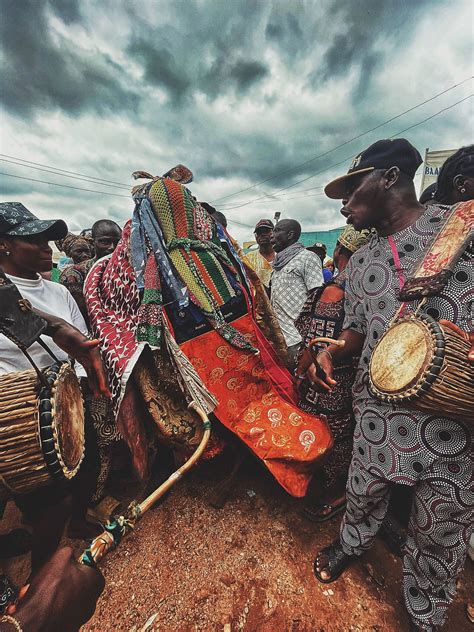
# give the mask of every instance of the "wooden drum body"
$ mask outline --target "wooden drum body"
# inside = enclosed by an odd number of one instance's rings
[[[382,336],[372,353],[369,368],[369,384],[372,394],[381,401],[418,409],[428,413],[459,419],[474,420],[474,368],[467,360],[470,344],[458,333],[425,315],[407,315],[395,321]]]
[[[44,371],[48,386],[41,385],[34,369],[5,375],[0,378],[0,498],[8,498],[15,494],[27,493],[55,481],[67,481],[77,474],[84,456],[84,409],[81,391],[75,372],[68,363],[56,363]]]

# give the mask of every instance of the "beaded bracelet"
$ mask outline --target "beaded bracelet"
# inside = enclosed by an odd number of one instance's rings
[[[8,623],[12,625],[15,628],[16,632],[23,632],[22,628],[19,622],[13,617],[9,615],[2,615],[1,620],[0,618],[0,623]]]

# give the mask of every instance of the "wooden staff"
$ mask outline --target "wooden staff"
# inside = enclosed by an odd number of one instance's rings
[[[131,503],[124,514],[117,517],[111,517],[106,524],[102,533],[94,539],[89,547],[84,551],[79,559],[80,563],[94,567],[109,551],[117,547],[124,535],[131,531],[136,523],[156,502],[162,496],[196,463],[201,456],[208,442],[211,432],[211,424],[205,412],[193,401],[189,405],[199,416],[202,420],[204,431],[200,444],[190,458],[163,483],[153,492],[139,504],[135,500]]]

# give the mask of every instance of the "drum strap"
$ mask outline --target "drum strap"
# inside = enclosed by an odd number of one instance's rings
[[[0,331],[20,349],[33,367],[43,385],[47,386],[44,376],[27,350],[34,342],[38,342],[57,363],[58,359],[40,337],[48,327],[46,321],[34,312],[28,300],[23,298],[15,284],[0,270]]]
[[[401,292],[406,282],[404,273],[401,267],[400,257],[394,240],[392,235],[388,235],[388,240],[392,253],[396,272],[398,276],[399,282],[399,288]],[[407,303],[403,302],[396,314],[397,318],[403,316],[405,312],[407,307]]]
[[[466,251],[474,238],[474,201],[471,200],[459,203],[447,209],[442,227],[431,239],[422,255],[416,263],[400,291],[399,297],[400,301],[412,301],[426,297],[438,295],[444,288],[453,274],[454,268],[461,257]]]

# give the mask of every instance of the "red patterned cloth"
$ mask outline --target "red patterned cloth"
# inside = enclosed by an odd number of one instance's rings
[[[243,353],[221,338],[214,330],[184,343],[181,346],[206,385],[219,401],[214,413],[222,423],[239,437],[263,462],[283,488],[294,496],[301,497],[305,495],[316,463],[332,446],[331,433],[324,419],[302,411],[281,396],[270,381],[260,354]],[[259,346],[254,322],[248,313],[231,324],[255,345]]]
[[[138,316],[141,303],[134,279],[134,271],[129,260],[129,241],[132,221],[128,221],[124,228],[121,240],[111,256],[102,258],[93,266],[86,279],[84,287],[92,334],[101,341],[100,351],[107,371],[112,397],[112,403],[115,414],[117,414],[124,394],[127,381],[145,344],[137,342],[135,334],[138,322]]]

